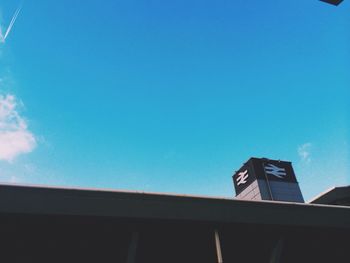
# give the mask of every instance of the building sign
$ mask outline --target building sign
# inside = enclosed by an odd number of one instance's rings
[[[267,175],[271,175],[281,179],[283,179],[287,176],[286,169],[282,167],[279,167],[270,163],[268,163],[264,165],[265,172]]]
[[[239,172],[237,178],[236,177],[237,185],[238,186],[242,184],[246,184],[247,182],[248,176],[249,178],[248,170],[246,169],[245,171],[241,172]]]
[[[254,175],[250,167],[250,164],[248,163],[247,162],[244,166],[233,175],[233,179],[236,193],[237,194],[241,193],[244,189],[250,185],[255,179]]]
[[[297,182],[296,179],[295,175],[291,162],[282,161],[265,159],[254,159],[253,161],[254,165],[254,169],[256,173],[256,177],[259,179],[273,181]]]
[[[291,162],[281,161],[277,160],[273,160],[262,158],[251,158],[233,175],[233,179],[236,192],[236,195],[240,194],[243,190],[247,188],[250,184],[256,180],[260,180],[292,182],[297,182]]]

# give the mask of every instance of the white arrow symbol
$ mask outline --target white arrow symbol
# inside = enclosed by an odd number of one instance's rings
[[[283,179],[287,175],[286,172],[285,168],[283,168],[276,166],[272,164],[268,164],[264,166],[266,174],[269,174],[277,177]]]
[[[237,182],[237,186],[242,185],[240,184],[245,184],[247,181],[248,175],[249,177],[248,170],[243,171],[245,172],[241,172],[237,174],[239,175],[236,180]]]

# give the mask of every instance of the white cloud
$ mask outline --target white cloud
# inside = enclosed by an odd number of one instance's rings
[[[36,146],[36,140],[33,134],[28,130],[26,121],[20,116],[16,109],[17,105],[15,96],[8,94],[6,96],[0,95],[0,160],[4,160],[10,162],[19,155],[22,154],[31,152]]]
[[[309,163],[311,162],[311,150],[312,144],[308,142],[309,143],[305,143],[299,146],[297,152],[298,150],[298,154],[302,162]]]

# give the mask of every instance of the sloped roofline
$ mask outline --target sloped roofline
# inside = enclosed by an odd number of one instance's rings
[[[0,184],[0,215],[9,214],[57,216],[107,217],[119,219],[142,220],[167,220],[203,222],[219,224],[223,223],[234,224],[260,224],[292,226],[319,227],[344,228],[350,229],[350,207],[268,201],[252,201],[224,198],[156,193],[94,189],[85,189],[73,187],[55,187],[33,186],[13,184]]]

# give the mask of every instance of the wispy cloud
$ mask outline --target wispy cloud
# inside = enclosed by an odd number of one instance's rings
[[[17,104],[15,96],[8,94],[6,95],[0,95],[0,160],[4,160],[10,162],[19,155],[22,154],[31,152],[36,146],[36,140],[34,135],[28,130],[27,123],[20,115],[17,110]]]
[[[297,150],[301,161],[305,163],[310,163],[311,161],[311,153],[312,143],[311,145],[310,141],[299,146]]]

